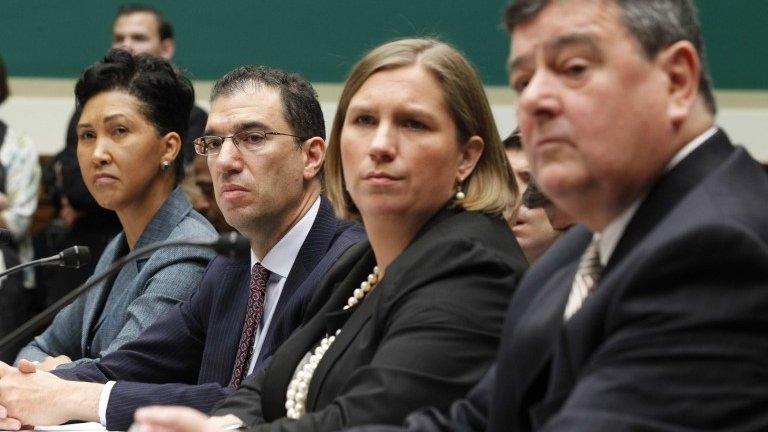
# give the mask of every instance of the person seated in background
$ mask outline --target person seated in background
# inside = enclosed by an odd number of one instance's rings
[[[206,157],[196,157],[192,164],[191,175],[193,178],[195,191],[193,195],[192,202],[193,208],[204,216],[214,227],[219,233],[223,233],[233,231],[233,228],[227,223],[223,214],[216,201],[212,177],[208,165]]]
[[[77,245],[88,247],[93,259],[78,268],[63,268],[56,266],[39,266],[34,269],[35,273],[36,288],[34,309],[41,310],[51,305],[87,280],[94,272],[98,259],[111,240],[121,231],[120,221],[114,211],[101,207],[88,190],[82,178],[76,153],[74,147],[56,155],[43,172],[43,180],[46,199],[54,208],[55,218],[33,237],[35,258],[42,258],[56,254],[65,249]]]
[[[40,180],[40,170],[36,148],[29,137],[19,133],[0,120],[0,229],[9,229],[13,241],[13,245],[0,245],[0,271],[4,270],[20,263],[29,261],[32,257],[32,251],[29,230],[38,200],[37,194]],[[16,328],[27,318],[32,293],[25,289],[32,287],[33,278],[23,277],[21,273],[0,280],[0,335],[4,335]],[[0,105],[4,102],[10,94],[6,67],[0,56]],[[4,358],[8,357],[7,353],[2,353]]]
[[[364,231],[358,223],[338,219],[329,200],[321,195],[321,179],[326,151],[323,111],[312,86],[298,75],[262,66],[244,66],[231,71],[214,84],[211,94],[211,111],[205,135],[195,140],[197,153],[209,165],[216,199],[227,222],[250,240],[251,256],[235,259],[217,256],[208,267],[199,287],[190,300],[172,308],[135,340],[94,362],[48,373],[37,371],[29,361],[20,361],[18,370],[0,363],[0,404],[7,409],[8,418],[0,418],[0,428],[17,428],[24,424],[53,424],[75,419],[100,422],[110,430],[125,430],[130,426],[135,410],[141,406],[161,404],[188,405],[206,411],[238,387],[245,378],[267,364],[277,348],[303,321],[319,282],[344,251],[364,238]]]
[[[77,102],[82,111],[78,125],[78,160],[86,185],[100,205],[117,213],[123,229],[108,245],[96,267],[96,274],[130,251],[165,240],[213,240],[216,236],[213,227],[192,208],[177,185],[184,171],[179,155],[182,131],[186,130],[194,92],[190,82],[163,58],[147,55],[135,57],[123,50],[111,50],[104,59],[86,69],[78,81],[75,90]],[[160,249],[151,255],[125,265],[114,278],[102,282],[61,311],[47,329],[19,352],[16,360],[40,361],[39,369],[49,370],[67,363],[67,367],[97,359],[134,339],[148,326],[175,304],[189,298],[199,284],[203,271],[213,256],[211,251],[188,247]]]
[[[348,426],[371,422],[398,423],[411,410],[431,402],[443,407],[479,380],[495,357],[502,317],[517,281],[526,267],[525,258],[501,214],[510,202],[516,202],[517,189],[480,80],[470,64],[452,47],[432,39],[405,39],[385,44],[368,53],[353,69],[345,85],[333,124],[326,175],[327,192],[341,215],[362,220],[370,241],[353,247],[329,273],[313,306],[310,320],[280,347],[267,367],[217,407],[212,418],[188,408],[152,408],[136,413],[140,426],[146,430],[223,430],[223,424],[240,424],[252,431],[333,431]]]
[[[161,57],[172,62],[176,49],[176,42],[172,23],[168,21],[163,12],[157,8],[149,5],[136,3],[127,3],[119,6],[112,29],[112,49],[121,49],[129,52],[133,55],[150,54]],[[195,159],[193,140],[202,135],[207,121],[207,113],[193,102],[187,127],[182,133],[182,146],[180,152],[180,156],[186,167]]]
[[[544,212],[549,224],[558,234],[558,238],[577,223],[576,219],[558,208],[540,189],[534,178],[531,178],[525,191],[522,196],[522,205],[530,209],[540,209]]]
[[[80,112],[76,109],[70,119],[66,133],[64,149],[53,157],[44,173],[44,177],[47,194],[58,210],[57,217],[36,238],[36,257],[45,257],[77,244],[89,247],[93,256],[99,257],[108,243],[122,229],[116,214],[100,206],[89,192],[80,173],[76,151],[78,136],[76,129]],[[125,50],[134,55],[151,54],[171,61],[176,50],[173,27],[160,10],[152,6],[140,4],[124,4],[119,7],[113,23],[111,48]],[[79,269],[62,269],[54,267],[40,267],[36,269],[39,281],[38,309],[51,304],[79,285],[93,273],[95,266],[94,261]],[[194,157],[193,140],[203,133],[207,117],[206,111],[193,104],[187,128],[181,132],[182,142],[180,153],[185,165],[189,165]]]
[[[529,263],[535,262],[559,237],[561,233],[553,228],[541,206],[531,208],[523,201],[516,210],[510,209],[504,214]],[[503,141],[507,158],[515,174],[515,179],[523,197],[525,197],[530,184],[533,180],[531,174],[530,165],[522,150],[519,134],[516,130]]]

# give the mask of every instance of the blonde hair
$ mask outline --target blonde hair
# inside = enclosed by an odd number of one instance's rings
[[[464,143],[472,136],[477,135],[484,140],[484,149],[473,171],[462,184],[466,197],[456,204],[468,210],[499,214],[511,207],[516,208],[518,199],[518,190],[513,173],[508,161],[481,81],[471,64],[454,47],[434,39],[403,39],[387,43],[374,49],[364,56],[353,68],[345,84],[332,125],[325,164],[325,190],[339,216],[348,219],[359,219],[359,212],[345,188],[341,160],[340,139],[348,107],[353,96],[370,76],[382,70],[389,70],[412,65],[418,65],[433,74],[441,85],[446,104],[458,131],[459,142]]]

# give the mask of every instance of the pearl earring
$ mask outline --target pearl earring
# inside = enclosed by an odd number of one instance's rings
[[[454,196],[455,200],[457,201],[461,201],[465,199],[466,198],[466,194],[463,192],[461,184],[460,183],[457,187],[457,191]]]
[[[160,166],[161,167],[161,171],[165,172],[166,170],[167,172],[170,167],[170,162],[168,161],[163,161]]]

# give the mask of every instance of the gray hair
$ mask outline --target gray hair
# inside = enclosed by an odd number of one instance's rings
[[[679,41],[688,41],[693,44],[699,55],[702,66],[699,84],[699,90],[709,110],[714,114],[717,110],[711,78],[705,60],[704,49],[697,12],[692,0],[612,0],[619,6],[625,26],[637,40],[642,48],[644,55],[649,59],[653,58],[663,49]],[[553,0],[517,0],[506,9],[504,21],[510,34],[516,26],[533,20]]]

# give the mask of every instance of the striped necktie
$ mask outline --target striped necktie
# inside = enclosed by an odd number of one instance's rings
[[[566,321],[581,308],[588,295],[594,290],[597,285],[602,269],[599,254],[599,236],[594,236],[591,242],[581,257],[565,309],[564,318]]]

